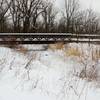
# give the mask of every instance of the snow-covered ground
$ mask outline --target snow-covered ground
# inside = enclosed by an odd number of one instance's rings
[[[47,51],[31,51],[24,54],[5,47],[0,47],[0,100],[99,100],[100,96],[99,82],[99,78],[95,81],[88,81],[85,79],[79,78],[78,75],[81,71],[83,68],[85,63],[90,66],[96,62],[92,61],[91,60],[91,55],[89,55],[92,49],[90,48],[99,48],[99,46],[84,44],[69,44],[65,49],[61,50],[52,50],[48,49]],[[73,47],[78,48],[84,52],[85,52],[85,54],[86,58],[89,57],[88,59],[82,59],[84,63],[83,63],[79,62],[80,58],[81,57],[74,57],[66,55],[65,52],[69,47]],[[98,73],[99,71],[100,63],[98,58],[98,60],[96,64],[97,67],[98,65]],[[30,48],[29,45],[28,48]]]

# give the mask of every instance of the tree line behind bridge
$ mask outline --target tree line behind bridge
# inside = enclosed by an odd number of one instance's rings
[[[56,7],[55,6],[55,2],[43,0],[0,0],[0,31],[1,33],[5,32],[12,33],[49,33],[66,33],[85,34],[99,34],[100,32],[100,21],[99,17],[92,9],[82,10],[81,11],[80,5],[78,0],[64,0],[61,2],[65,2],[65,6],[63,11]]]

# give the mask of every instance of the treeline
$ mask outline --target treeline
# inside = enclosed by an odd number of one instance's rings
[[[49,1],[45,0],[0,0],[0,32],[24,32],[22,33],[27,32],[40,32],[51,33],[57,32],[57,33],[61,32],[68,33],[66,32],[81,34],[81,33],[88,34],[98,34],[100,31],[100,21],[98,16],[95,12],[90,9],[83,11],[80,8],[79,1],[77,0],[65,0],[61,2],[65,2],[65,9],[66,10],[62,11],[57,10],[60,8],[56,8],[54,2],[53,3]]]

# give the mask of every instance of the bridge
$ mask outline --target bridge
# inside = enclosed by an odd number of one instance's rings
[[[77,43],[81,43],[79,42],[84,43],[90,43],[88,42],[93,43],[98,43],[99,45],[100,41],[100,34],[90,34],[92,35],[86,34],[80,34],[64,33],[0,33],[0,45],[11,44],[51,44],[59,42],[70,43],[76,42]]]

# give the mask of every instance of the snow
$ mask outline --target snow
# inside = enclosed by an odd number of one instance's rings
[[[100,90],[97,82],[88,82],[87,80],[79,78],[76,74],[79,73],[83,66],[78,60],[80,58],[74,57],[66,57],[64,53],[64,50],[59,50],[53,51],[49,49],[50,50],[44,51],[31,51],[26,54],[23,54],[8,48],[4,47],[0,47],[0,100],[99,100],[100,96]],[[69,48],[70,46],[74,47],[78,47],[80,49],[84,49],[87,55],[90,52],[92,47],[95,49],[96,48],[100,46],[91,45],[90,47],[86,44],[69,44]],[[98,71],[100,65],[99,60],[97,65],[98,67]],[[31,62],[29,64],[26,68],[26,66],[29,61]],[[30,48],[29,46],[25,46],[29,48]],[[32,45],[31,48],[34,47]],[[90,62],[88,63],[92,63],[94,62]],[[42,47],[41,45],[39,48]],[[38,47],[39,46],[35,47],[38,48]]]

